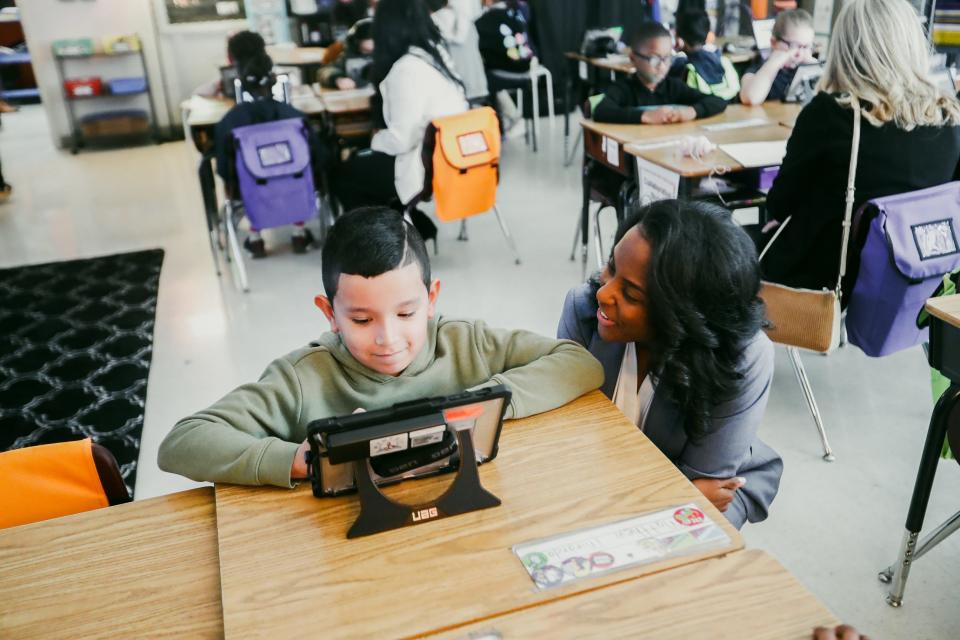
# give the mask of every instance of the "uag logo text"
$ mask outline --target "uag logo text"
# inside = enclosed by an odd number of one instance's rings
[[[957,243],[953,228],[953,221],[948,219],[910,226],[921,259],[925,260],[958,253]]]
[[[428,509],[424,509],[412,512],[412,518],[414,522],[424,521],[438,517],[438,511],[436,507],[433,507]]]

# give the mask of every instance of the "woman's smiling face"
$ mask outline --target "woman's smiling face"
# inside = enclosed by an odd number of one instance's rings
[[[609,342],[628,342],[649,343],[652,338],[646,294],[647,278],[651,256],[651,246],[641,232],[641,226],[636,226],[626,233],[614,249],[612,257],[602,275],[602,285],[597,293],[598,309],[598,332],[602,340]]]

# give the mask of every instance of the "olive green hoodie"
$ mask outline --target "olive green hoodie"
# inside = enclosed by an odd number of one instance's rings
[[[159,468],[197,480],[240,484],[292,486],[290,472],[298,446],[306,437],[306,426],[315,419],[352,413],[359,408],[372,410],[423,397],[445,395],[488,385],[505,384],[513,391],[506,418],[518,418],[556,408],[603,384],[603,368],[585,349],[573,342],[548,338],[530,332],[490,329],[483,322],[440,318],[429,322],[427,343],[409,366],[398,377],[378,373],[357,362],[336,333],[328,332],[317,341],[272,362],[257,382],[239,387],[208,408],[178,422],[161,444],[158,458]]]

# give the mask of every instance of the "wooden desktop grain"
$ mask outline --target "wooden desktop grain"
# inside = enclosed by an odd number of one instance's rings
[[[208,487],[0,531],[0,638],[155,638],[172,637],[211,638],[223,637],[213,490]]]
[[[286,66],[311,66],[321,64],[326,53],[326,49],[322,47],[291,47],[271,45],[267,47],[267,51],[275,65]]]
[[[289,637],[314,630],[326,637],[407,637],[462,625],[565,596],[740,549],[744,545],[738,532],[607,399],[597,391],[553,412],[505,424],[498,459],[480,467],[483,486],[502,499],[502,506],[348,541],[344,535],[359,511],[356,496],[315,499],[306,485],[294,490],[224,486],[216,487],[225,634],[228,638]],[[515,544],[611,522],[693,501],[725,529],[732,541],[727,549],[624,570],[539,593],[510,548]],[[412,502],[450,482],[450,475],[402,483],[391,492],[393,498]]]
[[[474,638],[610,638],[633,637],[686,640],[696,638],[742,640],[808,640],[816,626],[838,625],[836,617],[773,558],[760,550],[748,550],[700,562],[639,580],[634,580],[446,632],[441,635],[448,640]]]
[[[960,294],[929,299],[926,303],[925,308],[930,314],[951,325],[960,328]]]

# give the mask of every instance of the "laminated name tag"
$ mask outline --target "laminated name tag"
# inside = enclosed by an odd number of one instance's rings
[[[636,517],[571,533],[516,545],[512,548],[533,581],[537,589],[541,590],[628,567],[651,563],[683,555],[692,555],[727,546],[731,542],[728,535],[693,503],[689,503]]]

